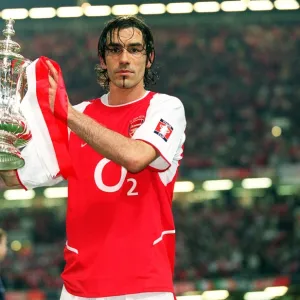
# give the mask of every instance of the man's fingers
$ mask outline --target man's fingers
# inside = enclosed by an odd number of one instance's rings
[[[51,87],[56,89],[57,88],[57,84],[55,80],[52,76],[49,75],[48,78],[49,82]]]
[[[57,71],[50,61],[47,60],[46,62],[49,68],[51,74],[55,81],[58,81],[58,73]]]

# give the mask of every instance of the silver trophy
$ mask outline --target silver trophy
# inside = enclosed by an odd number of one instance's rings
[[[31,62],[30,60],[26,59],[19,53],[21,48],[19,44],[12,40],[11,38],[15,33],[13,26],[14,20],[11,19],[6,21],[6,27],[2,32],[6,39],[0,40],[0,170],[9,170],[21,168],[25,163],[21,155],[20,149],[26,145],[31,138],[31,134],[26,121],[20,110],[20,104],[27,90],[26,68]]]

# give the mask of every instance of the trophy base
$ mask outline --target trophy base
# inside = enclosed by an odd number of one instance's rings
[[[12,134],[8,132],[1,130],[0,131],[0,171],[9,170],[19,169],[25,165],[25,160],[21,157],[21,153],[18,148],[17,148],[12,144],[14,143],[16,139],[15,135]]]
[[[19,169],[25,165],[25,163],[24,159],[21,158],[16,155],[12,154],[13,153],[0,152],[0,171],[11,170]]]

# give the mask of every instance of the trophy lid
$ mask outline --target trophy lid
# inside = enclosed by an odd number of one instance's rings
[[[0,56],[6,56],[11,58],[15,58],[22,59],[25,58],[20,54],[19,53],[21,49],[20,45],[16,42],[11,39],[11,37],[15,35],[15,31],[12,25],[16,22],[12,19],[8,19],[7,21],[6,19],[6,26],[4,30],[2,31],[4,36],[7,37],[3,40],[0,40]]]

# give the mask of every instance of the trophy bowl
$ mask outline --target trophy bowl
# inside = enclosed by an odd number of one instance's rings
[[[26,67],[32,62],[19,54],[21,48],[19,44],[12,40],[11,38],[15,33],[13,26],[14,20],[11,19],[6,21],[6,26],[3,32],[5,39],[0,41],[0,170],[8,170],[17,169],[23,167],[25,163],[21,155],[20,149],[26,145],[31,138],[31,133],[27,125],[27,123],[20,109],[20,104],[27,90]]]

